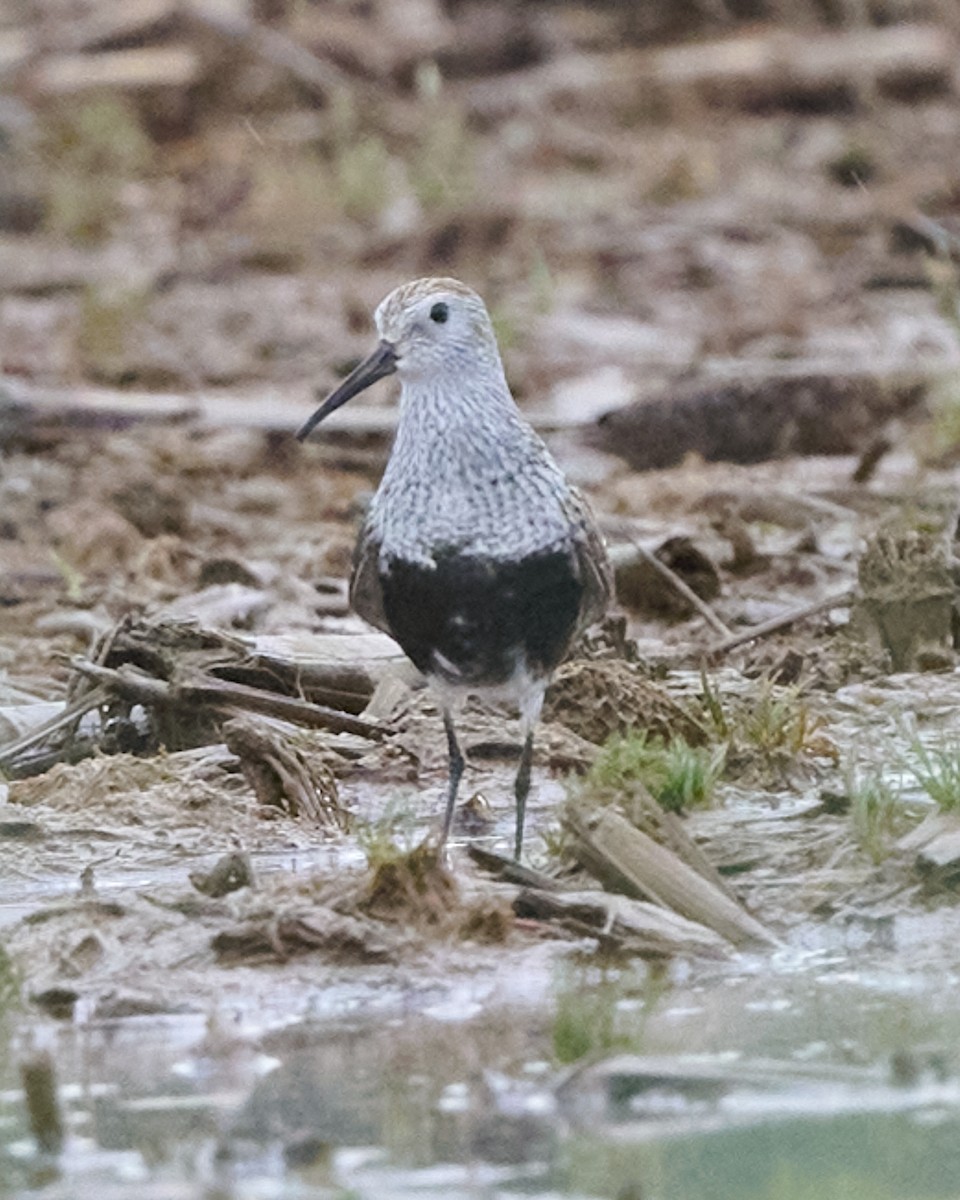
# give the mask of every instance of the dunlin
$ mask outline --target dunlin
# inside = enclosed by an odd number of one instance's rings
[[[429,278],[407,283],[387,295],[375,312],[380,344],[323,402],[296,435],[303,441],[321,420],[376,381],[395,372],[401,383],[399,422],[393,450],[359,536],[350,591],[352,606],[368,622],[391,635],[430,682],[441,706],[449,753],[449,777],[441,846],[449,834],[464,763],[454,722],[466,695],[475,694],[509,699],[519,706],[524,739],[515,785],[516,807],[515,858],[521,854],[535,730],[548,680],[580,632],[603,614],[611,596],[611,572],[601,536],[583,498],[569,484],[540,438],[521,416],[507,384],[490,318],[479,295],[455,279]]]

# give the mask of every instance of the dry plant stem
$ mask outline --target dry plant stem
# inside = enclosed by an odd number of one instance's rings
[[[198,674],[192,679],[170,683],[156,679],[126,665],[116,670],[100,666],[84,659],[73,659],[72,664],[77,671],[101,682],[120,694],[143,703],[169,706],[203,704],[246,711],[255,711],[311,727],[327,729],[336,733],[350,733],[373,740],[381,739],[385,732],[382,726],[355,716],[297,699],[267,692],[244,685],[222,681]]]
[[[725,637],[731,637],[731,631],[708,604],[691,589],[676,573],[636,540],[631,538],[630,543],[637,553],[665,579],[689,604],[695,608],[714,629]]]
[[[771,635],[803,619],[834,607],[843,607],[852,601],[854,594],[853,589],[847,589],[840,593],[822,598],[730,636],[710,647],[706,655],[710,660],[723,655],[731,650],[757,639]]]

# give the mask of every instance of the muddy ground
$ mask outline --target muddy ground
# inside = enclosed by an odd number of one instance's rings
[[[951,5],[816,6],[792,23],[762,6],[325,4],[113,5],[14,3],[0,30],[0,756],[0,1195],[319,1196],[879,1197],[943,1200],[960,1194],[956,886],[960,878],[955,575],[958,448],[958,25]],[[313,402],[372,345],[371,308],[398,281],[435,272],[464,278],[488,299],[518,401],[591,500],[618,563],[618,610],[560,674],[538,742],[525,863],[567,887],[601,894],[563,818],[570,802],[637,812],[637,779],[610,764],[611,734],[681,739],[711,783],[676,819],[768,940],[749,945],[676,923],[658,944],[611,910],[598,927],[536,909],[516,878],[492,878],[466,851],[509,847],[517,728],[510,714],[470,711],[464,729],[470,763],[450,862],[404,871],[442,808],[446,755],[437,711],[404,664],[349,611],[345,587],[357,523],[385,462],[394,413],[389,386],[363,397],[306,447],[291,437]],[[37,1101],[51,1067],[60,1104]],[[677,575],[701,597],[696,608],[675,589]]]

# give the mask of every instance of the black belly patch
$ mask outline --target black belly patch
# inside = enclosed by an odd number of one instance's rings
[[[572,553],[552,550],[513,563],[452,554],[438,559],[433,569],[391,558],[381,577],[384,611],[394,636],[413,663],[426,674],[440,674],[464,684],[494,686],[510,679],[521,655],[535,674],[552,670],[563,659],[575,632],[583,591]]]

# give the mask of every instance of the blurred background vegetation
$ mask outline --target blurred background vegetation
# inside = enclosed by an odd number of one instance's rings
[[[182,390],[215,386],[328,384],[366,344],[371,306],[402,278],[431,272],[461,275],[488,296],[522,398],[611,362],[636,379],[667,382],[725,359],[943,363],[957,359],[953,225],[959,205],[956,6],[935,0],[837,0],[784,6],[771,0],[644,0],[640,3],[488,0],[7,0],[0,24],[0,365],[8,375],[39,382]]]

